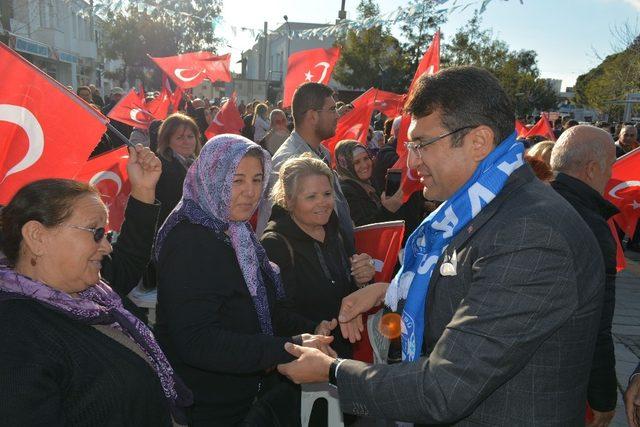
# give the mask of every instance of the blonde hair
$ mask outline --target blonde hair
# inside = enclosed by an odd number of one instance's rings
[[[196,138],[195,155],[196,157],[201,150],[200,131],[194,120],[190,117],[181,113],[174,113],[167,117],[163,122],[158,131],[158,140],[157,153],[167,160],[171,160],[172,158],[171,150],[169,145],[171,137],[182,127],[192,130]]]
[[[540,142],[536,144],[528,150],[526,154],[529,156],[538,158],[544,161],[548,165],[550,165],[550,161],[551,153],[553,149],[555,143],[552,141],[546,140]]]
[[[278,179],[273,188],[271,193],[271,197],[274,203],[288,210],[287,204],[287,200],[295,200],[299,189],[298,184],[301,178],[312,176],[326,176],[333,190],[333,178],[331,170],[323,161],[317,158],[311,153],[305,153],[297,157],[292,158],[284,162],[278,174]]]

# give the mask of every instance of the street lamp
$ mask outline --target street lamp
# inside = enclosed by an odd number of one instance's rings
[[[287,26],[287,51],[286,62],[288,65],[288,61],[290,53],[290,44],[291,38],[290,40],[291,33],[290,24],[288,20],[288,16],[284,15],[283,17]],[[284,69],[284,60],[282,66]],[[282,76],[284,75],[284,70],[281,71],[283,71]]]

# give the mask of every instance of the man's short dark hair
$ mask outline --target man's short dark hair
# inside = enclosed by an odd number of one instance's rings
[[[77,89],[76,94],[79,95],[81,91],[85,90],[89,92],[90,95],[91,93],[91,89],[87,86],[79,86]]]
[[[514,133],[515,110],[513,105],[500,83],[491,73],[478,67],[463,66],[445,69],[434,75],[424,75],[419,78],[410,94],[405,107],[406,112],[417,118],[425,117],[437,111],[441,114],[443,124],[448,130],[452,131],[465,126],[474,126],[485,125],[491,128],[494,134],[494,145],[498,145],[502,141]],[[454,136],[453,146],[461,145],[462,138],[467,133],[463,131]]]
[[[326,98],[334,95],[334,93],[332,89],[325,85],[320,83],[308,82],[298,87],[294,93],[291,105],[294,125],[299,125],[302,121],[303,116],[307,111],[315,109],[322,109]]]

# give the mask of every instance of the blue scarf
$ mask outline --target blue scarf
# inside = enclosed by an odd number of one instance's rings
[[[434,268],[450,242],[481,210],[485,206],[492,201],[501,190],[512,172],[524,164],[523,160],[524,148],[521,142],[517,142],[515,132],[495,148],[478,166],[474,174],[461,188],[429,215],[411,235],[406,243],[402,267],[392,281],[386,294],[385,303],[396,312],[399,300],[406,300],[402,315],[402,349],[404,361],[413,361],[419,359],[421,353],[425,323],[426,298],[428,294],[429,284]]]

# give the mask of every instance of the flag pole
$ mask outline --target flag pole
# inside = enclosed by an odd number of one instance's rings
[[[114,134],[123,142],[128,146],[132,148],[136,146],[118,130],[109,122],[108,124],[107,122],[107,128]]]

